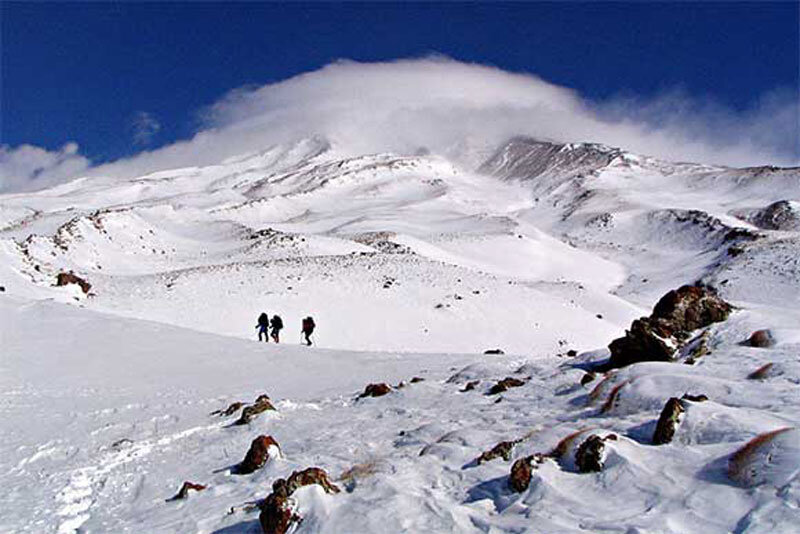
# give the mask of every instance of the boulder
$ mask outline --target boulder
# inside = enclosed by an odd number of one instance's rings
[[[770,362],[760,367],[748,375],[747,378],[753,380],[761,380],[767,378],[772,370],[774,366],[774,364]]]
[[[494,395],[506,391],[511,388],[519,387],[525,384],[523,380],[511,377],[506,377],[498,382],[489,389],[488,395]]]
[[[675,350],[685,344],[692,331],[726,319],[732,310],[732,306],[720,298],[712,288],[699,285],[687,285],[675,290],[671,290],[659,300],[650,316],[634,320],[624,337],[613,340],[609,346],[611,356],[608,364],[609,368],[620,367],[643,361],[672,361]]]
[[[363,393],[358,398],[373,397],[380,397],[386,395],[392,391],[392,387],[385,383],[376,383],[367,385]]]
[[[655,429],[651,442],[655,445],[669,444],[673,438],[680,421],[680,416],[685,410],[680,400],[675,397],[671,397],[667,402],[662,410]]]
[[[748,346],[758,348],[767,348],[771,347],[776,343],[772,332],[768,329],[761,329],[761,330],[754,331],[745,343]]]
[[[92,286],[89,282],[71,272],[62,272],[58,273],[56,282],[56,286],[65,286],[71,284],[76,284],[80,287],[84,294],[88,294]]]
[[[581,386],[585,386],[595,380],[596,376],[597,375],[593,372],[587,372],[582,377],[580,382]]]
[[[278,456],[280,453],[280,447],[276,440],[270,436],[262,435],[252,441],[251,445],[244,459],[238,466],[236,470],[236,474],[250,474],[264,466],[273,455]]]
[[[280,488],[280,484],[286,482],[282,479],[278,479],[273,485],[273,492],[261,503],[260,508],[259,521],[263,534],[286,534],[294,524],[300,522],[301,518],[294,510],[289,500],[289,496]],[[279,488],[276,492],[276,486]]]
[[[575,454],[575,464],[579,472],[583,473],[596,472],[602,471],[604,464],[604,451],[605,445],[604,443],[606,439],[616,439],[616,436],[612,434],[605,438],[592,434],[584,441],[579,446]]]
[[[272,492],[260,505],[259,521],[264,534],[286,534],[295,523],[299,523],[302,519],[294,510],[289,498],[299,488],[307,485],[316,484],[320,485],[326,493],[332,494],[339,493],[340,489],[331,482],[326,472],[322,468],[313,467],[300,471],[293,472],[288,479],[278,479],[273,483]]]
[[[485,356],[486,355],[504,355],[505,353],[502,349],[496,348],[494,349],[489,349],[484,351]]]
[[[483,463],[491,461],[497,458],[501,457],[506,461],[510,461],[513,447],[520,441],[515,440],[513,441],[501,441],[488,451],[485,451],[477,458],[476,463],[479,465]]]
[[[519,459],[512,465],[508,481],[509,488],[518,493],[522,493],[529,487],[532,476],[532,472],[543,462],[545,458],[542,454],[538,453]]]
[[[266,395],[260,395],[254,404],[243,408],[242,412],[239,419],[233,424],[240,425],[247,425],[258,415],[266,411],[275,411],[276,409]]]
[[[423,382],[425,379],[421,377],[415,376],[416,377],[412,377],[409,382],[412,384],[416,383]]]
[[[335,494],[341,491],[336,485],[332,483],[328,475],[323,469],[316,467],[309,467],[302,471],[294,471],[287,480],[287,486],[290,495],[297,489],[304,486],[315,484],[320,485],[327,494]]]

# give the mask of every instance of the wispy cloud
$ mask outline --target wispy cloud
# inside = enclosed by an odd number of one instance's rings
[[[799,163],[798,100],[792,91],[777,91],[763,96],[750,110],[738,111],[676,91],[653,99],[617,98],[602,102],[589,101],[571,89],[552,84],[532,75],[511,73],[495,68],[436,57],[369,64],[344,61],[274,84],[236,89],[200,113],[202,127],[192,138],[89,170],[95,174],[128,177],[167,168],[216,163],[230,156],[314,135],[324,136],[337,145],[345,155],[386,151],[409,153],[425,148],[433,152],[455,155],[459,146],[498,144],[517,134],[562,141],[596,141],[663,158],[740,166],[766,164],[786,165]]]
[[[70,142],[64,145],[60,150],[52,151],[30,145],[23,145],[13,148],[0,144],[0,192],[11,191],[23,191],[48,187],[85,173],[89,167],[89,160],[78,153],[78,144]]]
[[[140,146],[149,145],[152,141],[154,137],[161,129],[161,124],[152,113],[144,111],[138,111],[134,116],[131,122],[131,126],[133,131],[133,140],[135,144]]]

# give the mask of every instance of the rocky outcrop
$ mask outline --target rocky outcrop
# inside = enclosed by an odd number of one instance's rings
[[[186,481],[185,481],[177,494],[171,498],[167,499],[167,502],[178,500],[181,500],[187,498],[190,490],[198,491],[202,491],[206,489],[205,485],[198,484]]]
[[[671,361],[676,350],[683,344],[693,331],[726,319],[733,308],[718,296],[714,290],[706,286],[688,285],[675,290],[671,290],[660,299],[650,316],[634,320],[624,337],[613,340],[609,346],[611,354],[608,367],[620,367],[643,361]]]
[[[252,441],[251,445],[244,459],[238,466],[236,470],[236,474],[250,474],[264,466],[268,460],[274,456],[280,456],[280,447],[276,440],[270,436],[262,435]]]
[[[685,410],[680,400],[675,397],[671,397],[667,402],[662,410],[655,429],[652,439],[652,443],[656,445],[669,444],[672,440],[676,430],[680,422],[680,416]]]
[[[758,348],[770,348],[776,343],[772,332],[768,329],[761,329],[752,333],[745,343],[748,346]]]
[[[272,492],[260,505],[259,521],[264,534],[286,534],[294,524],[303,520],[295,511],[290,500],[291,495],[300,487],[315,484],[321,486],[326,493],[331,494],[339,493],[340,489],[331,482],[326,472],[322,468],[313,467],[300,471],[293,472],[288,479],[278,479],[273,483]]]
[[[501,393],[506,391],[511,388],[519,387],[525,384],[525,381],[523,380],[511,377],[506,377],[495,384],[491,387],[487,395],[493,395]]]
[[[64,286],[71,284],[75,284],[79,286],[84,294],[88,294],[92,286],[89,282],[71,272],[61,272],[57,274],[56,285],[57,287]]]
[[[596,376],[597,375],[593,372],[587,372],[582,377],[580,382],[581,386],[585,386],[595,380]]]
[[[483,354],[488,355],[503,355],[506,353],[501,349],[498,348],[494,349],[489,349],[485,350]]]
[[[266,411],[275,411],[275,408],[266,394],[263,394],[258,397],[253,405],[244,407],[238,420],[233,424],[238,425],[244,425],[248,424],[256,417],[260,414]]]
[[[385,383],[376,383],[367,385],[363,393],[360,394],[358,398],[375,397],[380,397],[386,395],[392,391],[392,387]]]
[[[748,219],[751,223],[760,228],[768,230],[793,231],[800,230],[800,204],[786,200],[782,200],[773,203],[754,213]]]

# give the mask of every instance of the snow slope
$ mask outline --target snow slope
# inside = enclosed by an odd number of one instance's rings
[[[310,465],[324,468],[346,491],[331,497],[312,487],[297,492],[305,532],[791,532],[799,517],[796,431],[784,431],[741,461],[758,476],[731,477],[726,468],[738,449],[760,434],[798,427],[800,371],[800,236],[793,219],[800,194],[800,170],[772,168],[736,169],[660,161],[601,145],[513,139],[472,171],[436,155],[374,154],[348,158],[324,139],[314,138],[245,155],[208,167],[167,170],[134,179],[86,178],[34,194],[0,196],[0,312],[2,404],[0,486],[7,489],[0,521],[2,532],[259,532],[257,514],[242,507],[266,496],[274,479]],[[605,347],[668,290],[698,280],[712,285],[738,308],[731,318],[704,333],[709,352],[695,364],[642,362],[581,385],[585,363],[605,356]],[[578,474],[570,456],[541,463],[525,493],[512,493],[507,483],[512,460],[552,450],[568,435],[617,434],[606,446],[605,471]],[[687,402],[672,444],[656,446],[650,443],[656,421],[667,398],[705,394],[708,402]],[[272,434],[284,455],[250,476],[231,473],[257,435]],[[208,413],[267,392],[278,408],[242,427]],[[281,345],[255,343],[255,319],[261,311],[281,314],[287,326]],[[413,376],[426,378],[381,398],[354,400],[368,383],[408,381]],[[510,459],[476,465],[478,455],[504,440],[519,440]],[[298,346],[300,319],[311,313],[317,321],[316,347]],[[88,296],[76,285],[54,287],[57,274],[70,270],[93,284]],[[741,345],[758,328],[770,328],[777,343],[768,349]],[[165,502],[187,480],[210,486],[185,501]],[[486,394],[493,383],[508,375],[526,382],[498,396]],[[460,391],[472,380],[481,380],[473,391]],[[770,363],[759,379],[746,377]],[[571,451],[581,442],[576,438],[562,446]],[[496,347],[508,355],[483,355]]]

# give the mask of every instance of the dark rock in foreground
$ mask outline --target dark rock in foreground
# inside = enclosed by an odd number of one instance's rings
[[[726,320],[732,309],[731,305],[720,298],[712,288],[697,285],[692,286],[687,285],[675,290],[671,290],[660,299],[650,316],[634,320],[624,337],[613,340],[609,346],[611,356],[607,367],[612,368],[621,367],[643,361],[671,361],[675,352],[689,337],[692,331]]]

